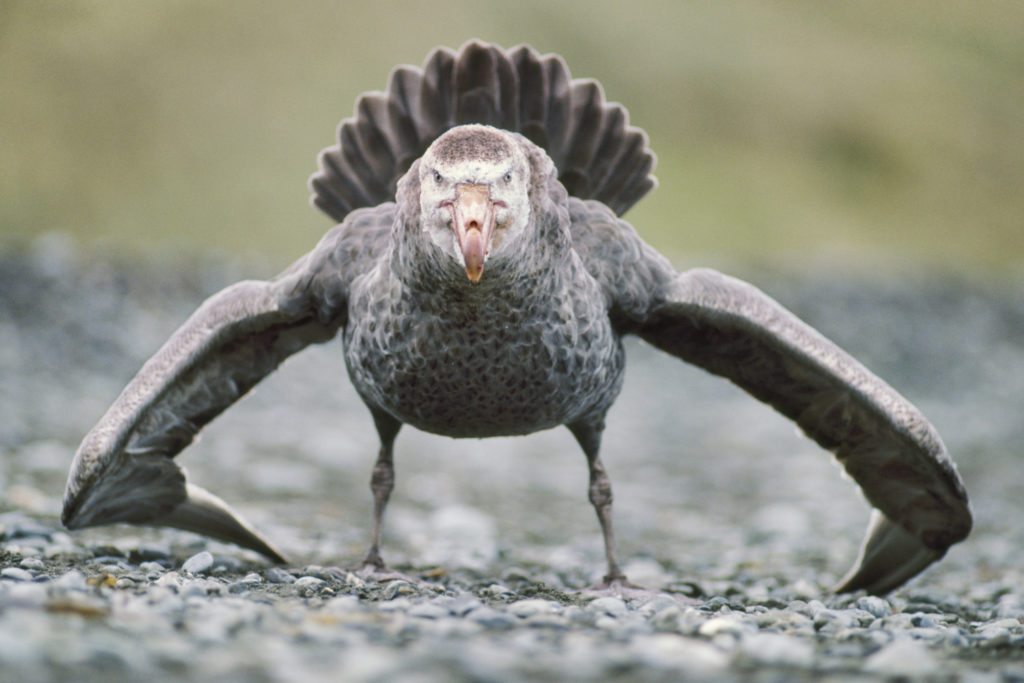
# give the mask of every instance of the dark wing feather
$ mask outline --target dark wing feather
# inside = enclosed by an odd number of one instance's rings
[[[62,520],[69,529],[118,522],[180,527],[237,543],[280,561],[281,555],[215,496],[188,482],[172,458],[192,442],[199,430],[275,369],[284,359],[308,345],[333,339],[345,319],[348,284],[359,269],[365,270],[383,251],[394,207],[390,205],[356,214],[326,235],[319,246],[274,280],[240,282],[209,298],[141,369],[95,427],[86,436],[76,454],[66,488]]]
[[[507,52],[496,46],[470,40],[457,53],[440,47],[428,56],[423,67],[401,66],[392,72],[386,92],[367,92],[358,99],[354,118],[343,120],[338,129],[338,144],[320,152],[319,171],[310,178],[313,203],[338,222],[352,210],[394,200],[397,181],[437,137],[456,124],[478,123],[518,132],[548,151],[570,196],[597,199],[621,215],[657,184],[651,173],[655,160],[643,131],[629,125],[625,110],[618,104],[606,102],[603,91],[595,81],[572,79],[564,62],[558,55],[543,55],[524,44]]]
[[[656,303],[635,330],[642,338],[673,355],[729,379],[796,422],[807,435],[834,454],[880,514],[875,516],[857,564],[838,589],[887,592],[944,555],[949,546],[967,537],[973,522],[963,484],[937,433],[923,415],[897,392],[824,337],[753,286],[706,269],[684,273],[665,286]]]

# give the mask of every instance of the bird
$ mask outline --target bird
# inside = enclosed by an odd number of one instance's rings
[[[145,364],[81,443],[70,468],[61,519],[68,530],[121,522],[185,529],[236,544],[283,564],[287,557],[222,500],[189,480],[173,458],[212,420],[297,351],[340,338],[348,376],[369,411],[381,443],[370,481],[374,510],[369,549],[360,567],[387,572],[381,552],[382,521],[395,481],[393,446],[403,424],[456,439],[522,435],[565,425],[576,439],[589,465],[588,498],[596,513],[604,544],[606,571],[596,590],[632,587],[616,555],[612,521],[612,487],[599,453],[606,415],[621,389],[625,363],[624,338],[633,335],[666,353],[729,380],[796,423],[806,436],[834,455],[874,509],[856,562],[833,590],[887,593],[921,572],[969,534],[973,520],[964,484],[937,431],[914,405],[848,354],[753,285],[704,267],[678,272],[620,216],[656,185],[647,136],[594,80],[572,78],[563,58],[523,45],[510,49],[472,39],[457,50],[437,47],[420,66],[394,68],[385,91],[365,92],[337,130],[338,143],[319,154],[319,171],[310,178],[313,203],[336,222],[315,247],[270,281],[241,281],[208,298]]]

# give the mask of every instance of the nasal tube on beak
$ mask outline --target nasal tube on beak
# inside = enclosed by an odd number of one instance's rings
[[[490,185],[460,184],[455,186],[455,200],[452,206],[453,220],[453,228],[464,258],[466,275],[474,283],[479,282],[482,276],[484,264],[488,253],[495,222],[495,207],[490,198]]]

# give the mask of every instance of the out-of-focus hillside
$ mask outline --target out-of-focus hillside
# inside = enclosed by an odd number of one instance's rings
[[[20,241],[51,229],[71,232],[84,243],[126,249],[202,247],[267,253],[278,266],[310,248],[330,223],[307,204],[306,180],[360,91],[382,88],[393,64],[419,63],[436,44],[457,47],[472,36],[509,46],[522,42],[565,56],[575,77],[596,77],[650,135],[661,187],[627,216],[647,239],[682,262],[800,254],[800,259],[865,258],[971,268],[1021,267],[1024,249],[1024,4],[996,1],[637,3],[529,0],[490,4],[463,0],[430,6],[417,2],[208,3],[184,0],[160,3],[16,2],[0,4],[0,241]]]

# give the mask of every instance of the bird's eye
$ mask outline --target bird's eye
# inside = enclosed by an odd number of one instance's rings
[[[443,180],[442,176],[439,171],[435,170],[433,174],[434,180],[436,183],[440,184]]]
[[[512,172],[508,170],[503,177],[504,182],[509,183],[512,181]]]

